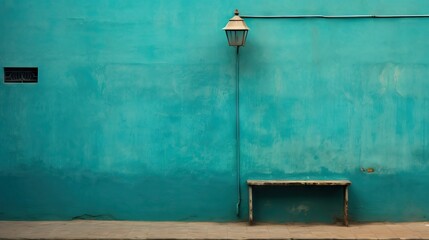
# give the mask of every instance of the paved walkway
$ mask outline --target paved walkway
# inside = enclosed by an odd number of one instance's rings
[[[0,239],[72,239],[76,240],[91,239],[429,239],[429,222],[395,223],[352,224],[348,227],[336,225],[304,224],[259,224],[251,226],[244,222],[232,223],[198,222],[142,222],[120,221],[38,221],[31,222],[25,221],[0,221]]]

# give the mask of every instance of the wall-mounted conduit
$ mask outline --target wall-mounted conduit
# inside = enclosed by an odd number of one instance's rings
[[[240,15],[241,18],[248,18],[271,19],[281,19],[285,18],[290,19],[319,18],[324,19],[342,19],[365,18],[372,18],[376,19],[381,18],[429,18],[429,14],[425,14],[421,15],[275,15],[271,16],[257,15]],[[239,46],[237,46],[236,59],[236,123],[236,154],[237,176],[237,192],[236,215],[240,217],[241,193],[241,175],[240,170],[241,166],[240,161],[240,123],[239,100]]]
[[[375,18],[373,19],[382,18],[429,18],[429,14],[425,14],[421,15],[275,15],[271,16],[257,15],[240,15],[241,18],[249,18],[272,19],[281,19],[285,18],[292,19],[316,18],[329,19],[341,19],[364,18]],[[241,195],[241,174],[240,170],[241,166],[240,159],[240,123],[239,100],[239,46],[237,46],[236,57],[236,121],[236,154],[237,176],[237,193],[236,214],[239,218],[240,215]],[[238,10],[236,14],[238,15]]]
[[[424,14],[420,15],[275,15],[271,16],[255,15],[240,15],[241,18],[267,18],[265,19],[272,18],[317,18],[334,19],[355,18],[429,18],[429,14]]]

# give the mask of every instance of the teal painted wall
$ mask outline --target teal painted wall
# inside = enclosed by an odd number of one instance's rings
[[[237,195],[235,153],[235,49],[227,47],[225,35],[221,30],[236,7],[244,14],[267,15],[297,14],[428,14],[429,1],[384,0],[318,1],[241,0],[77,1],[22,1],[0,0],[0,67],[17,66],[38,66],[39,84],[0,84],[0,219],[32,220],[51,219],[70,219],[87,214],[99,219],[140,220],[226,221],[245,220],[247,212],[245,179],[301,178],[306,179],[349,179],[353,182],[350,192],[350,219],[356,221],[411,221],[428,219],[429,209],[426,199],[429,192],[429,94],[429,41],[429,19],[358,19],[338,20],[316,19],[245,19],[251,29],[246,47],[241,50],[240,80],[242,205],[240,218],[235,217]],[[331,222],[341,217],[341,193],[337,188],[291,189],[256,189],[255,198],[256,221],[312,221]],[[373,167],[374,173],[361,171]]]

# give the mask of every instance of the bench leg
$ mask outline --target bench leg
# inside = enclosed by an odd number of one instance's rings
[[[349,226],[348,219],[348,186],[345,186],[344,189],[344,224],[345,226]]]
[[[252,225],[253,223],[253,201],[252,190],[252,186],[248,186],[249,202],[249,224]]]

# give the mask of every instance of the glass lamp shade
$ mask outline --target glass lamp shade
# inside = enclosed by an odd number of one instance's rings
[[[239,15],[239,14],[238,10],[235,10],[235,16],[231,18],[227,24],[223,29],[224,30],[225,30],[229,45],[232,46],[237,46],[237,47],[246,45],[245,44],[249,29],[244,21]]]
[[[226,30],[227,39],[228,39],[229,46],[244,46],[245,44],[248,32],[248,30]]]

